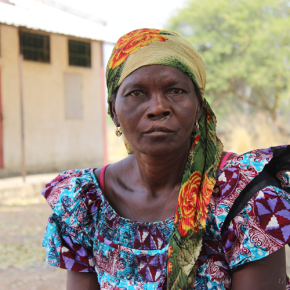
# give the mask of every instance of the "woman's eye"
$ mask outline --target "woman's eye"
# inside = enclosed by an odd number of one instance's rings
[[[171,94],[177,95],[183,93],[183,90],[181,89],[176,88],[172,89],[168,92]]]
[[[144,96],[144,93],[142,91],[136,90],[131,92],[127,95],[137,97]]]

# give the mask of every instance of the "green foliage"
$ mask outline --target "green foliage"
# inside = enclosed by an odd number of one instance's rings
[[[274,121],[281,110],[281,101],[289,96],[290,66],[290,2],[285,0],[189,0],[183,8],[179,10],[169,21],[166,28],[182,35],[199,51],[205,63],[207,74],[207,81],[206,96],[221,115],[233,109],[244,107],[243,103],[249,104],[248,111],[263,110],[268,112]]]

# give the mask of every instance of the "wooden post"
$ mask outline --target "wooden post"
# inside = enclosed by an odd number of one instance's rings
[[[107,111],[105,99],[106,96],[105,91],[105,74],[104,61],[103,57],[104,55],[103,51],[104,47],[103,46],[103,42],[101,42],[101,96],[102,116],[102,129],[103,149],[103,164],[104,166],[108,164],[107,147],[107,132],[106,119]]]
[[[1,79],[1,69],[0,72],[0,168],[2,168],[4,167],[4,163],[3,146],[3,121],[2,104],[2,94]]]
[[[20,52],[19,59],[19,76],[20,96],[20,106],[21,112],[20,110],[21,116],[21,144],[22,164],[22,174],[23,182],[25,182],[26,174],[25,152],[25,134],[24,130],[25,126],[24,114],[24,108],[23,89],[23,56]]]

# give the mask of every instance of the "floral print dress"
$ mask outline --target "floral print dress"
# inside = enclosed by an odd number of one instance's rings
[[[50,182],[42,192],[54,212],[49,218],[43,243],[47,250],[47,262],[51,265],[72,271],[96,273],[101,289],[139,290],[150,289],[166,289],[166,283],[168,268],[167,263],[170,252],[169,244],[174,224],[173,218],[162,221],[149,223],[132,221],[119,216],[110,205],[101,191],[92,169],[88,168],[65,171]],[[278,176],[285,190],[273,186],[269,186],[257,192],[221,235],[221,227],[230,209],[240,192],[253,178],[259,174],[272,157],[271,149],[257,150],[238,156],[227,162],[218,175],[218,179],[209,203],[209,211],[206,223],[206,229],[202,243],[202,248],[197,263],[196,278],[192,289],[231,290],[231,275],[238,268],[249,262],[261,259],[290,243],[290,194],[288,193],[290,185],[290,171],[281,171]],[[290,289],[290,284],[286,276],[287,282],[287,289]]]

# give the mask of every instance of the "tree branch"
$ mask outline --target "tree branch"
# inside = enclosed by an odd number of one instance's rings
[[[255,102],[250,99],[247,98],[241,95],[234,89],[232,85],[230,85],[230,90],[234,95],[236,97],[242,101],[247,103],[251,105],[257,109],[262,110],[266,109],[264,108]],[[268,108],[267,109],[268,111]]]

